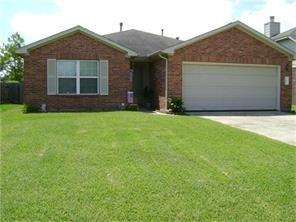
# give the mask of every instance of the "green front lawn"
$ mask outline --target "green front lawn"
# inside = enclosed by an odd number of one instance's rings
[[[1,104],[1,221],[168,221],[191,221],[196,220],[209,221],[291,221],[295,220],[296,176],[296,164],[295,147],[257,135],[194,116],[163,116],[139,112],[46,113],[42,114],[21,114],[21,106]]]

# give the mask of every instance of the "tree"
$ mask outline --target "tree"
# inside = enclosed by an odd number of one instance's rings
[[[20,33],[16,33],[11,35],[8,39],[8,43],[7,44],[3,43],[3,44],[0,48],[0,69],[1,79],[4,80],[8,80],[23,81],[23,70],[24,72],[23,60],[20,56],[16,54],[16,49],[22,47],[24,44],[24,39],[18,34]]]

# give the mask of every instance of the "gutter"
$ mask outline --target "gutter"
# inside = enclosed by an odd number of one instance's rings
[[[168,93],[168,60],[167,58],[163,56],[159,53],[158,56],[164,60],[165,60],[165,106],[164,111],[166,112],[168,111],[167,107]]]

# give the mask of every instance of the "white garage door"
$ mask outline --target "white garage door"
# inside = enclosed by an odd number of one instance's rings
[[[183,63],[182,94],[186,110],[273,110],[278,109],[278,90],[279,84],[278,69],[277,67],[232,65],[195,64]]]

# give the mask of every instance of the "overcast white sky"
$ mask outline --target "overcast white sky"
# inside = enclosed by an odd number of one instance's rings
[[[296,0],[189,0],[103,0],[29,0],[25,1],[17,0],[0,0],[1,5],[0,14],[1,26],[0,41],[5,41],[10,34],[17,31],[24,37],[27,43],[29,43],[72,27],[79,24],[99,34],[104,34],[119,31],[119,21],[124,23],[124,30],[133,28],[158,34],[163,27],[166,36],[179,37],[185,40],[236,20],[240,20],[250,26],[262,32],[264,23],[268,22],[270,14],[276,16],[276,21],[280,21],[282,31],[296,26]]]

